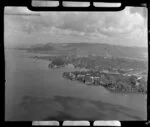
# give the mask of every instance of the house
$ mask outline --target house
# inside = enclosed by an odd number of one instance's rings
[[[85,78],[84,79],[86,84],[90,84],[93,83],[94,80],[90,77],[92,76],[85,76]]]
[[[137,81],[138,80],[142,79],[142,76],[138,76],[140,77],[137,77]]]
[[[102,70],[103,73],[108,73],[110,71],[106,70]]]
[[[90,82],[94,82],[94,77],[92,76],[90,77],[92,81]]]
[[[105,83],[102,81],[100,81],[100,84],[104,85]]]
[[[99,79],[99,77],[97,76],[95,77],[93,78],[95,79]]]
[[[136,84],[134,85],[139,86],[139,82],[136,81]]]
[[[114,71],[108,72],[111,74],[121,74],[119,72],[112,70]],[[124,75],[124,74],[123,73],[123,75]]]
[[[78,74],[77,76],[78,78],[83,77],[85,76],[81,74]]]
[[[70,71],[69,76],[71,79],[71,80],[75,80],[75,78],[76,76],[72,73]]]
[[[133,68],[131,68],[127,70],[132,71],[133,71]]]

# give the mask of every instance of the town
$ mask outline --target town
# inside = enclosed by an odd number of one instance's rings
[[[91,55],[84,57],[78,57],[74,55],[70,56],[61,55],[59,56],[54,56],[34,57],[35,58],[49,60],[50,62],[48,66],[49,68],[54,69],[63,67],[67,66],[71,64],[74,68],[81,68],[79,69],[85,68],[86,71],[82,71],[66,72],[63,73],[63,77],[72,80],[78,81],[83,83],[87,85],[100,86],[102,86],[113,92],[130,93],[147,93],[147,64],[145,61],[141,61],[130,59],[116,57],[96,56],[91,56]]]
[[[100,86],[102,86],[113,92],[130,93],[140,93],[144,94],[147,93],[147,87],[146,82],[142,77],[138,77],[134,75],[130,76],[127,76],[120,74],[107,73],[102,71],[103,72],[95,71],[75,71],[73,72],[65,72],[63,73],[63,77],[68,79],[78,81],[83,83],[87,85]]]

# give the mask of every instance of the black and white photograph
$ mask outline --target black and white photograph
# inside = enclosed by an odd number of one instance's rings
[[[133,121],[143,121],[147,120],[147,91],[148,69],[148,38],[147,7],[126,7],[120,11],[105,12],[99,11],[83,11],[85,12],[77,11],[32,11],[25,7],[9,6],[4,8],[4,40],[5,62],[5,121],[50,121],[81,120],[85,121],[106,120]],[[38,2],[34,2],[36,6],[40,6]],[[60,123],[54,122],[57,126]],[[48,5],[46,2],[42,5]]]

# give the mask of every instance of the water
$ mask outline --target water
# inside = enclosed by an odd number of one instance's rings
[[[5,98],[5,120],[10,121],[26,121],[52,119],[81,119],[92,120],[96,119],[111,120],[147,120],[146,113],[146,96],[137,94],[117,94],[109,92],[105,88],[101,87],[90,86],[86,86],[76,81],[71,81],[63,78],[61,74],[65,71],[73,71],[77,69],[69,67],[58,69],[52,70],[48,68],[49,62],[44,60],[36,60],[28,57],[33,55],[32,53],[28,53],[24,51],[8,49],[5,50],[6,70]]]

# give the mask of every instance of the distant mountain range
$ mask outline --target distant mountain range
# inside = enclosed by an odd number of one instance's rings
[[[40,53],[49,54],[67,55],[88,56],[86,55],[96,55],[94,56],[100,55],[108,57],[118,57],[129,58],[140,59],[147,60],[148,53],[148,49],[144,47],[128,47],[116,45],[113,45],[101,43],[48,43],[44,44],[36,44],[25,48],[21,47],[16,48],[26,50],[30,52]]]

